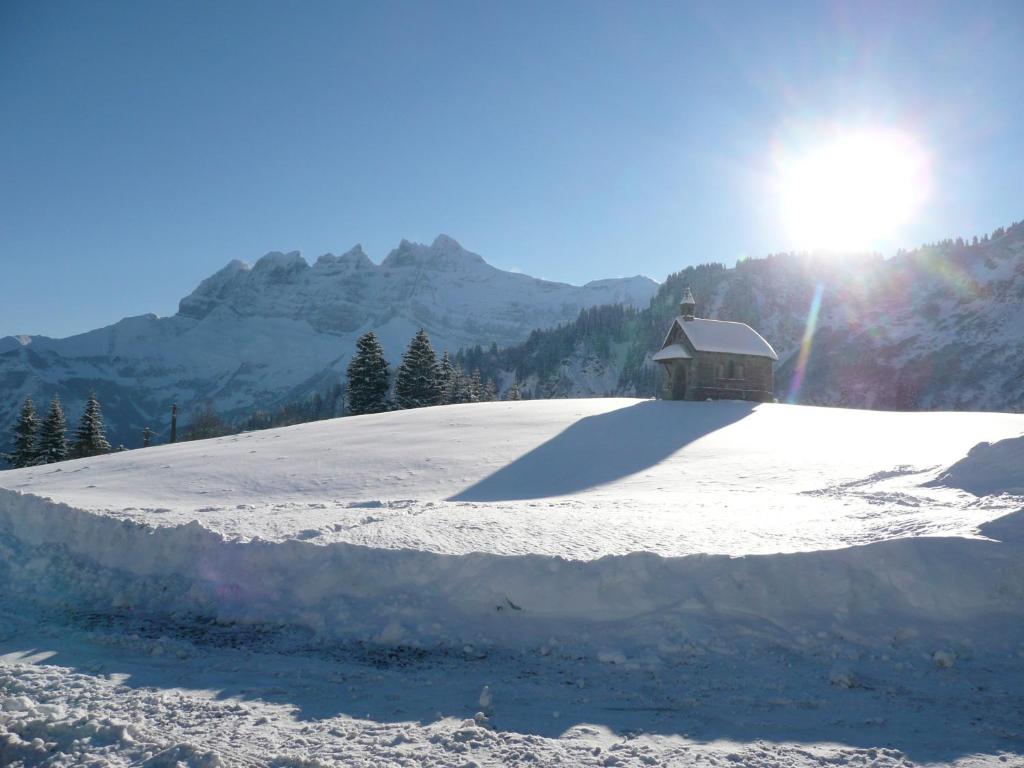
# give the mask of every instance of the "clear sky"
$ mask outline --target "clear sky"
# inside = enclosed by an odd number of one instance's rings
[[[13,333],[71,334],[145,312],[173,314],[179,298],[233,257],[252,262],[268,250],[300,250],[310,259],[360,243],[377,262],[402,238],[428,242],[443,231],[499,266],[569,283],[642,272],[658,279],[691,263],[734,260],[804,246],[780,214],[775,180],[780,155],[818,142],[824,126],[896,130],[911,137],[927,161],[926,190],[913,214],[864,244],[883,253],[950,236],[979,234],[1024,217],[1024,2],[708,2],[409,2],[159,2],[62,2],[1,0],[0,5],[0,336]]]

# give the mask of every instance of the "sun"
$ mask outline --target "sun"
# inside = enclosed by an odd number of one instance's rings
[[[807,144],[798,151],[778,149],[775,153],[777,176],[777,195],[783,222],[792,245],[802,250],[827,251],[856,251],[878,248],[915,218],[928,194],[928,155],[913,137],[904,132],[888,129],[862,129],[848,132],[831,131],[829,136]]]

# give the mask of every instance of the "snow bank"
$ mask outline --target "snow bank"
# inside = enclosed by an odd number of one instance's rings
[[[995,495],[1003,493],[1024,496],[1024,435],[1014,438],[1009,438],[993,443],[980,443],[971,449],[968,455],[948,468],[932,484],[938,486],[957,488],[978,496]]]
[[[98,612],[197,615],[231,621],[271,622],[308,627],[328,638],[395,645],[535,647],[555,643],[611,659],[666,652],[726,634],[751,634],[801,646],[829,631],[883,646],[908,628],[953,636],[993,625],[1019,626],[1024,610],[1024,521],[1012,496],[977,502],[962,491],[921,485],[977,441],[1021,433],[1022,416],[994,414],[887,414],[737,403],[671,403],[607,400],[480,404],[360,417],[0,474],[0,569],[2,589],[41,604]],[[359,541],[351,531],[380,525],[377,537]]]
[[[5,588],[41,604],[74,605],[78,610],[200,615],[224,620],[297,624],[332,638],[397,644],[460,646],[467,643],[519,648],[557,642],[595,653],[608,646],[631,649],[673,647],[685,642],[707,640],[719,632],[751,631],[791,642],[808,642],[820,630],[840,627],[884,645],[905,625],[944,624],[946,633],[985,619],[1018,622],[1024,610],[1024,549],[1013,544],[955,538],[919,538],[830,551],[733,558],[722,556],[663,557],[643,552],[576,562],[542,555],[504,556],[481,553],[458,555],[301,542],[230,541],[198,524],[157,528],[107,517],[5,490],[0,497],[0,534],[3,544]]]

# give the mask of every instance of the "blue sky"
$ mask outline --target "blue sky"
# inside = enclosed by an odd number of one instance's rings
[[[402,238],[425,241],[444,231],[497,266],[570,282],[643,272],[657,279],[688,264],[760,255],[793,248],[764,180],[771,175],[772,147],[813,123],[895,126],[914,135],[930,153],[931,191],[918,216],[872,247],[883,252],[949,236],[980,234],[1024,216],[1024,2],[923,3],[445,2],[6,2],[0,15],[0,333],[66,335],[146,312],[173,314],[179,298],[233,257],[253,261],[267,251],[299,249],[310,259],[360,243],[377,262]]]

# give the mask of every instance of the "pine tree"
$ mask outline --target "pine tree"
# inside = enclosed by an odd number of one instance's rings
[[[110,446],[105,436],[100,404],[95,394],[91,392],[76,432],[72,455],[76,458],[90,457],[110,452]]]
[[[32,466],[37,463],[38,453],[36,441],[39,424],[37,415],[30,395],[25,400],[14,429],[13,451],[7,456],[8,461],[13,468],[20,468]]]
[[[389,367],[384,357],[382,348],[375,334],[370,330],[357,340],[356,352],[349,364],[347,370],[348,384],[346,389],[348,412],[353,415],[382,412],[388,409],[387,397],[389,386]]]
[[[497,388],[494,379],[488,379],[484,385],[481,397],[481,401],[492,402],[498,400],[497,393]]]
[[[483,396],[483,389],[481,381],[481,376],[479,368],[474,369],[470,378],[468,387],[469,397],[468,402],[480,402]]]
[[[458,382],[457,371],[450,358],[448,351],[446,349],[439,364],[440,404],[450,404],[455,402],[456,391]]]
[[[509,388],[506,393],[505,399],[509,401],[518,401],[522,399],[522,396],[517,381],[513,381],[512,385]]]
[[[469,402],[469,380],[459,363],[455,363],[453,367],[450,402],[452,404],[459,404]]]
[[[395,393],[396,404],[401,408],[415,408],[436,405],[441,402],[441,389],[438,363],[426,331],[421,328],[414,336],[402,358],[402,362],[396,374]]]
[[[55,394],[52,399],[46,416],[41,427],[39,441],[39,462],[47,464],[63,461],[68,458],[69,450],[67,436],[67,429],[65,416],[59,396]]]
[[[143,431],[143,448],[151,446],[153,432],[150,427],[146,426]]]

